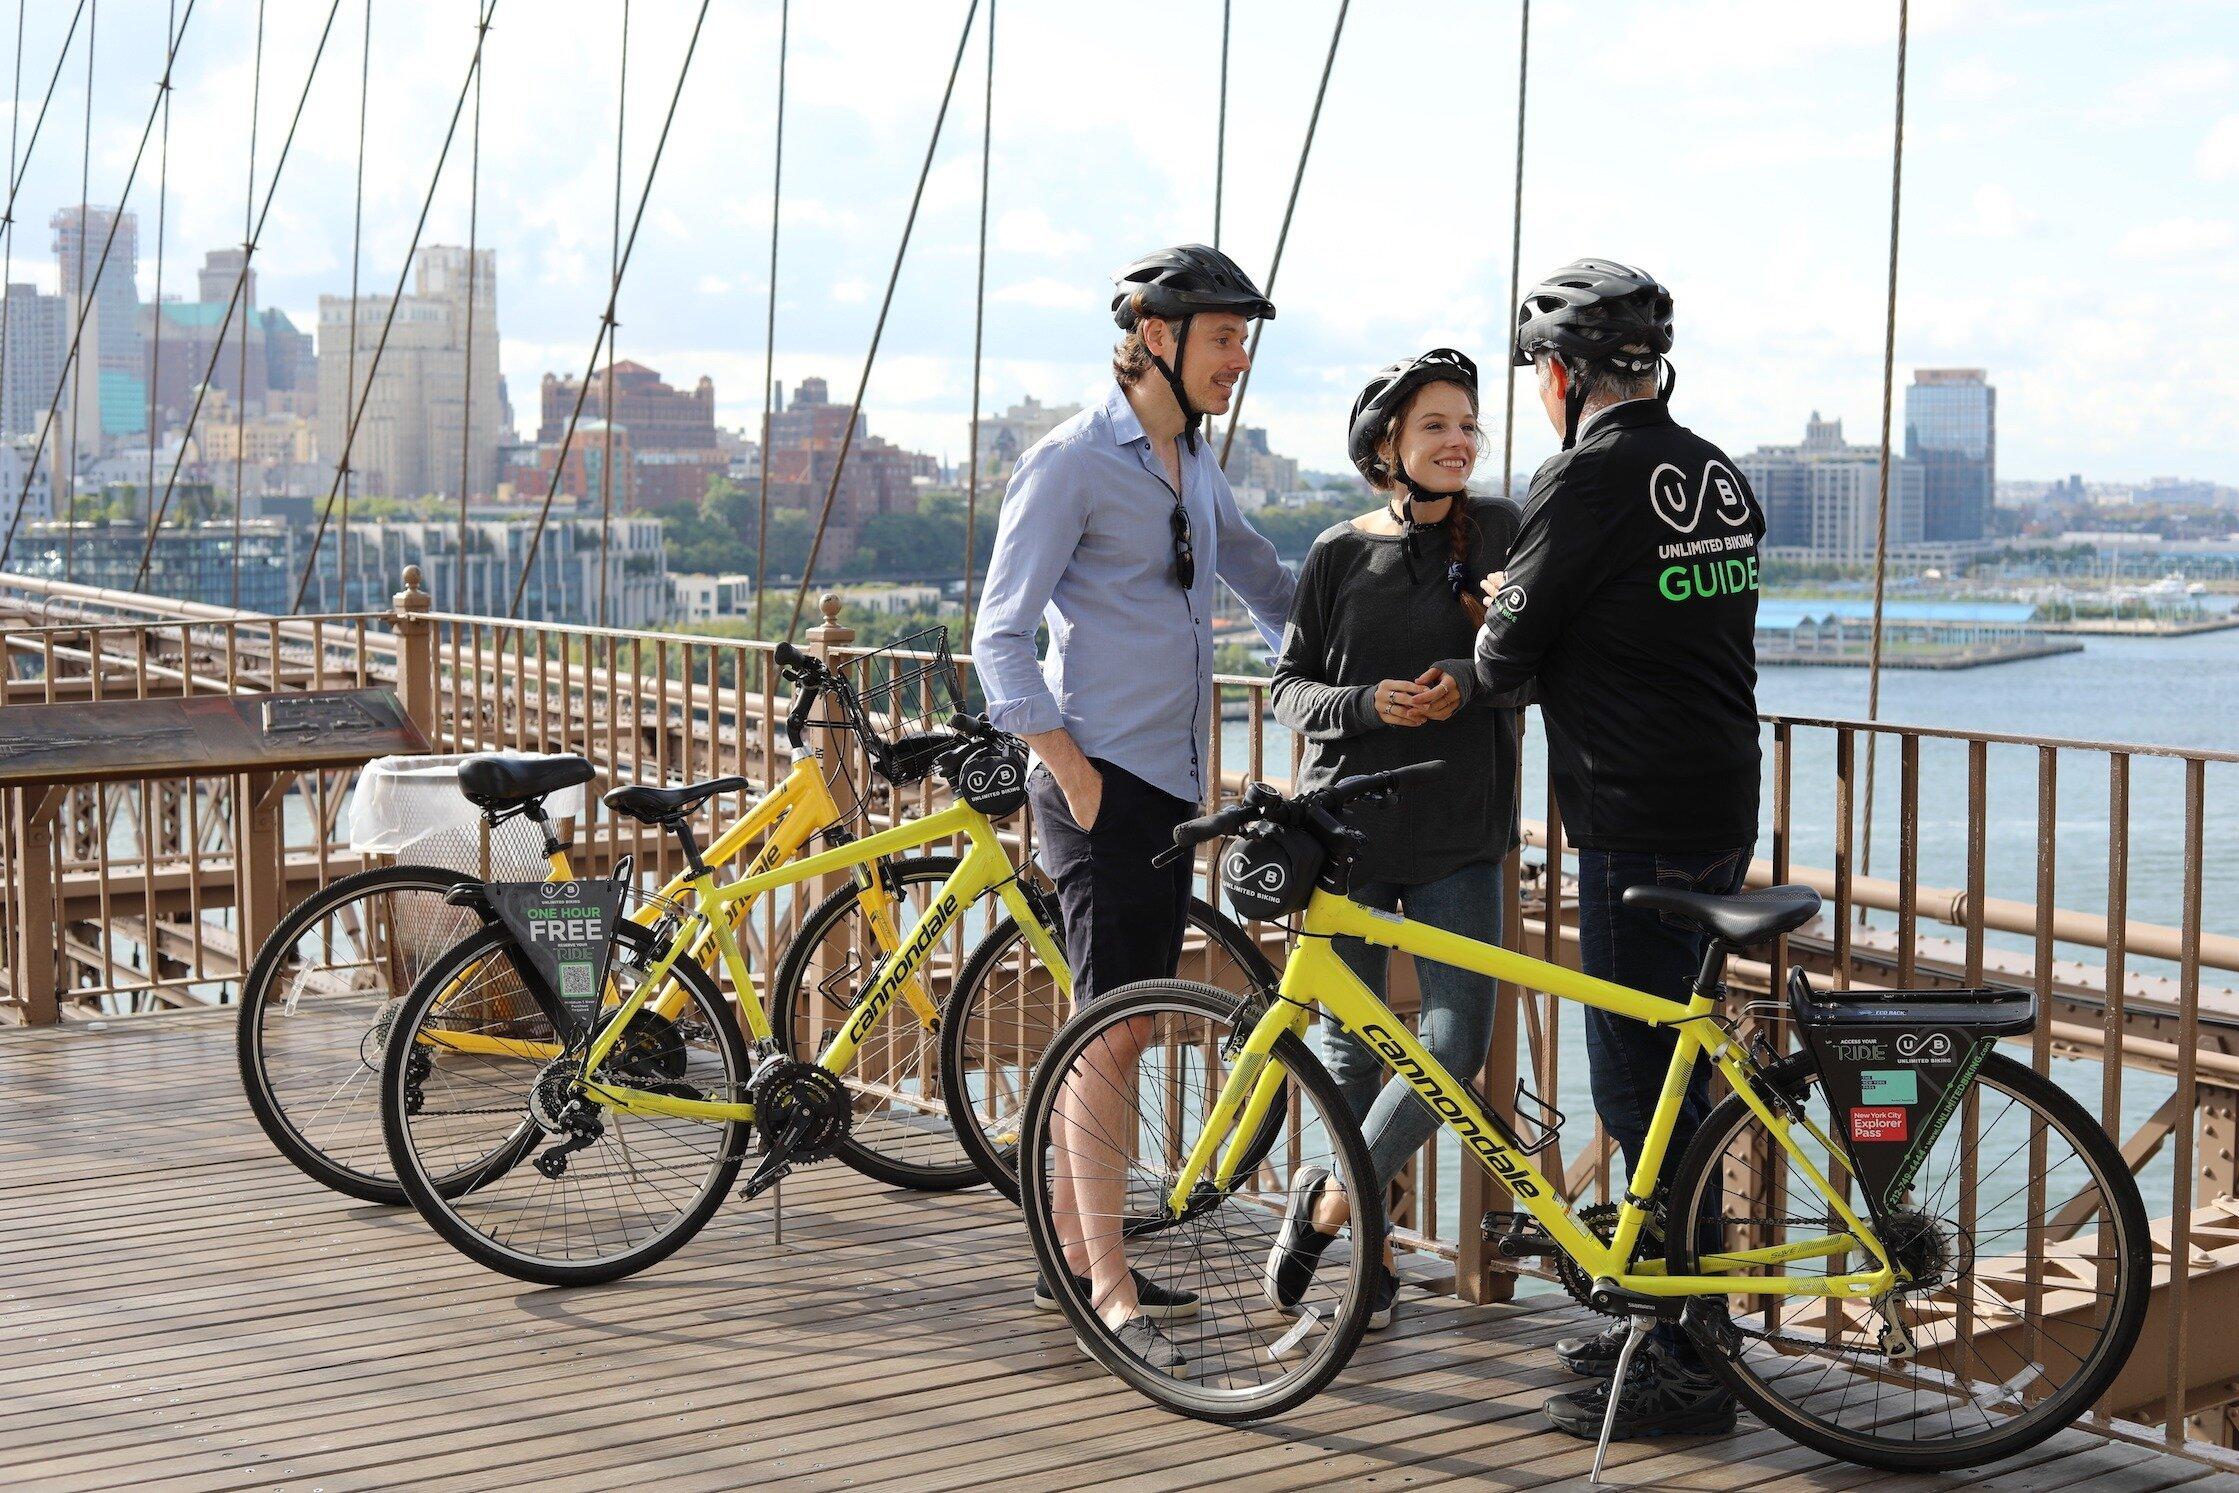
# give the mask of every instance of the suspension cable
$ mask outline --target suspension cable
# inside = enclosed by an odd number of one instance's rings
[[[86,242],[90,228],[90,141],[95,82],[98,22],[98,0],[94,0],[88,13],[84,120],[81,163],[81,189],[78,207],[76,281],[81,308],[93,305],[94,297],[85,280]],[[74,580],[74,546],[79,448],[82,435],[82,398],[85,379],[82,349],[74,343],[64,376],[74,366],[77,375],[70,380],[71,406],[71,428],[68,438],[67,485],[62,510],[64,541],[64,583]],[[95,361],[98,419],[98,350]],[[122,218],[121,203],[111,227]]]
[[[1272,297],[1303,181],[1351,0],[1341,0],[1290,190],[1264,292]],[[1251,369],[1248,365],[1237,385],[1219,461],[1224,471],[1239,425],[1241,411],[1249,386]],[[1266,321],[1254,322],[1247,360],[1255,362]]]
[[[1909,24],[1909,0],[1899,0],[1898,30],[1892,153],[1892,182],[1888,254],[1880,441],[1880,463],[1868,685],[1867,720],[1877,720],[1882,654],[1892,448],[1894,349],[1896,322],[1905,90]],[[1878,733],[1868,733],[1861,874],[1871,870],[1875,748]]]
[[[156,536],[178,482],[188,444],[218,362],[226,334],[243,295],[247,276],[247,260],[236,278],[182,435],[182,440],[150,528],[133,584],[134,590],[145,580]],[[324,24],[270,178],[251,238],[252,243],[260,239],[331,33],[342,0],[331,0],[329,12]],[[194,1],[189,0],[189,15]]]
[[[537,520],[525,553],[507,616],[518,616],[564,467],[601,349],[611,331],[619,285],[627,270],[696,51],[711,0],[702,0],[676,79],[623,250],[587,366],[585,370]]]
[[[767,295],[763,388],[764,396],[759,467],[759,504],[755,558],[754,633],[759,640],[763,635],[769,507],[769,470],[774,390],[774,329],[776,306],[786,80],[789,34],[789,0],[781,0],[776,120],[771,217],[770,256]]]
[[[360,292],[364,166],[366,154],[370,64],[370,43],[373,0],[365,0],[361,46],[361,77],[357,151],[353,190],[353,232],[345,399],[354,403],[357,396],[357,360],[358,320],[356,308]],[[336,605],[343,611],[353,610],[350,594],[351,567],[350,546],[350,507],[353,483],[348,450],[338,456],[340,495]]]
[[[996,0],[988,0],[987,56],[983,124],[972,381],[972,412],[969,443],[969,468],[964,549],[962,627],[967,639],[971,629],[979,475],[979,445],[984,337],[984,319],[992,130],[992,106],[995,74]]]
[[[479,279],[478,242],[479,171],[484,69],[478,65],[474,70],[473,87],[474,98],[470,142],[469,219],[466,314],[463,349],[461,456],[458,502],[458,542],[453,606],[461,612],[467,610],[469,511],[472,457],[476,436],[473,399],[474,349],[477,292]]]
[[[1506,330],[1509,343],[1502,360],[1506,367],[1503,437],[1502,490],[1504,499],[1512,496],[1516,371],[1513,355],[1515,338],[1514,317],[1520,294],[1521,213],[1523,192],[1530,0],[1522,0],[1520,24],[1515,166],[1512,217],[1511,271]]]
[[[18,0],[18,21],[12,66],[11,109],[8,179],[11,204],[17,171],[18,134],[20,119],[22,62],[24,50],[27,0]],[[9,317],[6,313],[7,288],[12,279],[13,222],[12,214],[0,222],[0,410],[5,410],[5,376]],[[0,424],[0,437],[7,434],[4,424]]]
[[[606,371],[602,401],[605,428],[601,475],[601,513],[597,626],[604,628],[609,624],[609,605],[613,495],[615,408],[615,368],[618,340],[618,322],[609,326]],[[617,300],[626,133],[627,65],[631,10],[630,0],[623,0],[621,15],[615,147],[615,165],[610,244],[610,295]]]
[[[93,303],[91,296],[82,295],[72,335],[38,440],[25,467],[25,475],[4,540],[0,538],[0,569],[4,569],[26,504],[31,483],[59,417],[63,393],[79,360],[84,331]],[[190,0],[166,55],[166,65],[137,146],[94,271],[96,281],[105,270],[127,204],[155,126],[164,94],[170,90],[172,66],[192,16],[195,0]],[[29,147],[19,169],[28,169]]]
[[[250,293],[245,291],[237,358],[237,385],[235,399],[236,428],[232,514],[231,574],[231,607],[240,609],[240,561],[243,538],[244,480],[246,429],[248,347],[255,316]],[[244,200],[243,283],[253,280],[255,178],[257,145],[261,107],[261,75],[267,0],[258,0],[253,57],[251,105]]]
[[[21,155],[12,172],[5,211],[0,213],[0,222],[12,230],[14,203],[23,180],[26,176],[79,24],[84,18],[88,0],[79,0],[64,38],[32,128]],[[20,30],[19,26],[18,91],[20,95]]]
[[[956,52],[933,127],[864,364],[849,419],[834,466],[794,604],[786,635],[789,639],[798,626],[861,412],[864,396],[890,310],[926,184],[978,7],[978,0],[971,0],[960,34]]]
[[[1232,0],[1223,0],[1219,72],[1212,246],[1218,250],[1221,238],[1225,179],[1225,150],[1230,72],[1230,43]]]
[[[364,386],[359,392],[344,435],[342,455],[345,461],[354,449],[355,438],[378,376],[378,370],[433,203],[467,100],[469,90],[479,75],[484,47],[497,0],[488,0],[478,15],[474,50],[454,104],[454,109],[433,169],[411,240],[401,263],[391,300],[368,364]],[[312,578],[319,553],[340,486],[339,466],[319,518],[290,611],[299,612]],[[353,320],[359,315],[355,302],[350,309]]]
[[[140,499],[152,515],[155,466],[160,426],[159,405],[160,367],[163,315],[163,289],[166,254],[168,153],[171,107],[170,89],[164,89],[160,132],[153,331],[147,375],[148,403],[145,431],[148,476]],[[167,8],[167,52],[176,31],[176,0],[171,0]]]

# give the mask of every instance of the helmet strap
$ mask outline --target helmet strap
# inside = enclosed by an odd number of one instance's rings
[[[1668,358],[1659,357],[1659,385],[1658,396],[1660,400],[1668,404],[1676,385],[1676,368]]]
[[[1573,373],[1564,397],[1565,418],[1562,449],[1568,451],[1575,446],[1585,395]]]
[[[1407,495],[1392,505],[1393,517],[1402,525],[1403,553],[1411,583],[1417,579],[1414,561],[1415,540],[1417,535],[1437,529],[1439,525],[1420,521],[1416,515],[1416,505],[1457,499],[1458,495],[1432,492],[1413,479],[1395,449],[1392,462],[1394,478]]]
[[[1184,419],[1181,439],[1186,449],[1194,454],[1197,448],[1199,429],[1203,414],[1193,407],[1179,370],[1184,362],[1187,335],[1193,317],[1182,317],[1175,324],[1175,352],[1172,364],[1154,353],[1150,354],[1152,361],[1168,382],[1179,410]]]

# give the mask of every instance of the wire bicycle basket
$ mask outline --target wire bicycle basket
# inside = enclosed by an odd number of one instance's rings
[[[946,626],[938,624],[902,635],[887,644],[831,666],[840,688],[825,691],[806,722],[850,735],[874,774],[896,788],[924,780],[942,752],[956,744],[947,724],[962,711],[960,674],[950,650]],[[843,747],[832,770],[851,776],[854,750]]]

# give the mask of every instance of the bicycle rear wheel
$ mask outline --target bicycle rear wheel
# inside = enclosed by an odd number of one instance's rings
[[[1053,1038],[1029,1093],[1022,1160],[1022,1203],[1037,1260],[1063,1311],[1096,1358],[1137,1390],[1172,1410],[1217,1422],[1249,1421],[1281,1413],[1312,1397],[1344,1368],[1368,1323],[1370,1278],[1383,1240],[1382,1190],[1370,1181],[1369,1150],[1333,1079],[1297,1036],[1284,1035],[1270,1054],[1287,1102],[1274,1149],[1224,1187],[1202,1184],[1178,1217],[1166,1205],[1183,1159],[1203,1133],[1228,1071],[1238,1002],[1232,994],[1182,981],[1152,981],[1110,993],[1066,1023]],[[1352,1200],[1352,1220],[1327,1247],[1294,1304],[1282,1308],[1267,1293],[1267,1276],[1292,1184],[1317,1167]],[[1196,1294],[1198,1310],[1157,1325],[1183,1362],[1178,1368],[1150,1360],[1103,1321],[1092,1268],[1122,1251],[1124,1264],[1166,1287]],[[1091,1267],[1091,1278],[1075,1277],[1075,1265]]]
[[[533,1003],[522,1014],[524,991],[505,949],[511,934],[495,926],[472,936],[428,971],[398,1014],[382,1071],[383,1118],[391,1159],[406,1195],[439,1234],[473,1260],[519,1279],[554,1285],[594,1284],[619,1278],[657,1263],[688,1241],[710,1219],[736,1177],[747,1143],[747,1125],[628,1113],[598,1104],[582,1092],[580,1049],[562,1054]],[[744,1099],[750,1059],[734,1013],[702,968],[681,958],[592,1078],[686,1098]],[[661,949],[653,932],[627,922],[617,928],[614,986],[633,992]]]
[[[990,1183],[1014,1202],[1019,1198],[1017,1154],[1027,1093],[1046,1045],[1073,1008],[1069,992],[1035,956],[1015,920],[1006,918],[982,940],[957,978],[943,1009],[940,1060],[941,1082],[957,1139]],[[1188,980],[1239,994],[1275,988],[1277,973],[1244,929],[1204,900],[1192,896],[1186,912],[1187,926],[1179,974]],[[1055,898],[1044,893],[1035,900],[1053,937],[1063,939]]]
[[[403,865],[362,872],[333,881],[290,911],[260,948],[237,996],[237,1060],[250,1110],[281,1155],[307,1175],[334,1190],[368,1202],[398,1206],[406,1200],[389,1162],[381,1128],[377,1081],[389,1026],[422,971],[480,923],[473,910],[447,905],[446,894],[476,878],[439,867]]]
[[[1866,1302],[1743,1295],[1702,1300],[1726,1303],[1705,1318],[1726,1348],[1704,1355],[1717,1375],[1770,1426],[1825,1454],[1890,1470],[1925,1471],[1976,1466],[2032,1447],[2082,1416],[2119,1372],[2139,1333],[2150,1285],[2146,1212],[2122,1156],[2078,1102],[2043,1076],[2001,1054],[1992,1054],[1885,1227],[1885,1242],[1919,1282],[1894,1299],[1918,1349],[1911,1359],[1892,1358],[1880,1348],[1881,1316]],[[1714,1249],[1761,1249],[1842,1233],[1842,1224],[1738,1094],[1713,1109],[1673,1177],[1669,1219],[1698,1219],[1695,1230],[1669,1226],[1668,1269],[1694,1275],[1700,1255]],[[1840,1273],[1871,1268],[1871,1255],[1857,1249],[1829,1258],[1797,1260],[1748,1273]],[[1818,1082],[1803,1059],[1793,1058],[1772,1074],[1775,1085],[1798,1093]],[[1841,1164],[1799,1128],[1795,1133],[1816,1168]],[[1848,1199],[1863,1216],[1866,1204],[1853,1184]]]

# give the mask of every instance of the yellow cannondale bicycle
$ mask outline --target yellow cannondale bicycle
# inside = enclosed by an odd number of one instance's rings
[[[1666,1000],[1352,902],[1346,876],[1363,837],[1342,821],[1348,802],[1403,793],[1440,763],[1350,779],[1292,799],[1254,783],[1239,802],[1176,830],[1178,848],[1233,834],[1221,866],[1234,907],[1252,917],[1296,916],[1296,940],[1274,997],[1238,996],[1177,980],[1135,984],[1080,1011],[1049,1043],[1027,1104],[1021,1169],[1026,1217],[1043,1274],[1096,1359],[1169,1409],[1216,1421],[1250,1420],[1295,1408],[1338,1375],[1363,1334],[1386,1223],[1362,1133],[1305,1036],[1317,1006],[1403,1077],[1516,1207],[1483,1220],[1489,1241],[1509,1257],[1544,1257],[1580,1304],[1630,1323],[1618,1376],[1653,1323],[1678,1321],[1720,1379],[1767,1423],[1823,1453],[1886,1469],[1927,1470],[1976,1465],[2029,1447],[2083,1415],[2119,1371],[2138,1334],[2149,1287],[2146,1214],[2123,1158],[2083,1107],[2044,1076],[1992,1049],[2035,1025],[2034,997],[2005,991],[1814,993],[1798,970],[1783,1003],[1802,1045],[1783,1058],[1760,1037],[1743,1042],[1723,1009],[1726,958],[1809,922],[1820,899],[1796,885],[1724,896],[1638,886],[1624,900],[1707,934],[1708,952],[1688,1000]],[[1675,1030],[1677,1046],[1634,1174],[1616,1205],[1573,1211],[1531,1158],[1537,1148],[1424,1045],[1332,952],[1333,937],[1353,937]],[[1271,1267],[1290,1192],[1321,1172],[1346,1195],[1351,1217],[1302,1291]],[[1146,1332],[1124,1320],[1129,1268],[1200,1297],[1201,1311]],[[1670,1155],[1689,1074],[1706,1056],[1731,1088],[1676,1157]]]
[[[743,778],[610,791],[607,805],[673,836],[686,867],[678,883],[613,921],[602,970],[573,989],[535,954],[538,940],[573,937],[599,884],[556,881],[539,889],[473,885],[451,894],[488,913],[486,924],[428,967],[395,1015],[382,1058],[381,1109],[389,1159],[405,1194],[446,1240],[488,1267],[543,1284],[589,1284],[640,1271],[681,1247],[711,1218],[751,1153],[756,1163],[743,1192],[754,1197],[797,1166],[832,1156],[891,1185],[943,1191],[981,1182],[982,1119],[1017,1107],[986,1102],[1025,1084],[1008,1057],[1016,1028],[1046,1033],[1066,1012],[1070,981],[1054,899],[1015,866],[994,825],[1024,802],[1024,745],[979,719],[952,713],[945,728],[894,737],[846,673],[780,643],[779,664],[797,691],[787,723],[793,770],[717,847],[769,829],[767,846],[736,880],[719,884],[688,818],[709,796],[745,790]],[[879,776],[898,789],[938,772],[956,792],[950,807],[810,854],[805,845],[835,815],[807,726],[832,725],[854,736]],[[842,886],[804,914],[778,965],[767,1014],[737,936],[742,910],[758,896],[824,878]],[[1212,965],[1254,960],[1263,986],[1273,975],[1246,935],[1214,908],[1194,904],[1191,935]],[[953,709],[955,669],[941,636],[907,683],[937,685]],[[546,902],[524,927],[499,905],[519,891]],[[951,838],[965,841],[964,855],[897,856]],[[943,1042],[944,1023],[964,1023],[971,1040]]]

